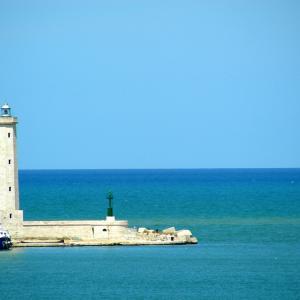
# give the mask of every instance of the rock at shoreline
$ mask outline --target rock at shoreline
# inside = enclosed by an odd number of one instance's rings
[[[175,234],[176,232],[176,231],[175,227],[171,227],[167,228],[163,230],[162,229],[162,233],[167,234]]]
[[[183,229],[185,230],[181,230],[177,231],[177,236],[180,237],[191,237],[192,235],[191,231],[189,230]]]

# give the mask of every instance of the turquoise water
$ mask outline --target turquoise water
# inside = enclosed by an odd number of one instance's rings
[[[152,228],[163,228],[174,225],[179,228],[190,228],[200,241],[199,245],[181,246],[51,248],[16,249],[0,253],[0,275],[1,299],[79,299],[223,299],[300,299],[300,169],[266,170],[116,170],[20,171],[21,205],[27,220],[50,219],[92,219],[104,217],[106,205],[105,195],[108,190],[113,190],[115,197],[114,205],[117,218],[127,218],[132,226],[148,226]]]

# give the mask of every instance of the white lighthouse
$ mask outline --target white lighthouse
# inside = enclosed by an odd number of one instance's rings
[[[13,233],[15,232],[21,233],[21,229],[23,224],[23,212],[19,208],[19,195],[18,172],[18,168],[16,146],[16,132],[17,118],[11,115],[11,109],[8,104],[4,104],[1,108],[0,119],[0,221],[7,229]]]

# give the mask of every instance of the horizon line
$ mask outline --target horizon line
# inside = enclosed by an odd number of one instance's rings
[[[125,170],[123,171],[134,170],[252,170],[279,170],[296,169],[300,169],[300,167],[205,167],[203,168],[63,168],[59,169],[55,168],[23,168],[18,170],[21,171],[70,171],[77,170],[88,171],[99,170],[110,171],[110,170],[114,171],[118,171]]]

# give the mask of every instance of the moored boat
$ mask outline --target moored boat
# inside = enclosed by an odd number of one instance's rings
[[[3,228],[1,224],[0,225],[0,250],[9,250],[12,246],[12,244],[11,237],[8,231]]]

